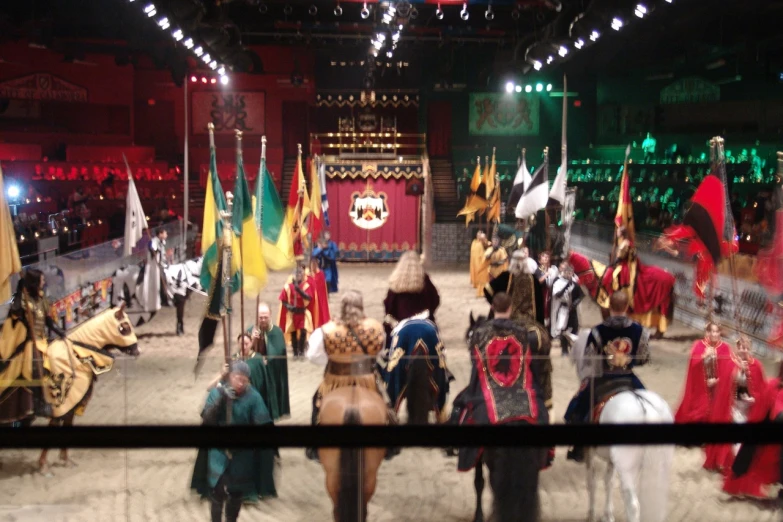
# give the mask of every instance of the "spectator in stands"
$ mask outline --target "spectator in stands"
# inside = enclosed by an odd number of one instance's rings
[[[651,135],[648,131],[646,138],[642,144],[642,149],[644,153],[644,161],[648,162],[655,159],[655,150],[657,142]]]

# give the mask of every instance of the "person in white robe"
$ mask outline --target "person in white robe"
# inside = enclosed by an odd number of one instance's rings
[[[568,354],[571,346],[576,340],[579,330],[578,312],[577,308],[584,295],[570,264],[564,261],[560,264],[559,273],[552,286],[551,315],[550,333],[552,338],[559,338],[563,357]]]
[[[151,241],[148,248],[146,261],[140,286],[136,293],[138,300],[145,312],[156,312],[160,309],[162,304],[167,305],[172,296],[169,295],[168,286],[165,281],[165,269],[168,265],[166,253],[166,245],[167,233],[165,229],[159,228],[155,236]]]

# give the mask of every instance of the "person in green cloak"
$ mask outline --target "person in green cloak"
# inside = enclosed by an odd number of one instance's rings
[[[211,522],[237,522],[243,499],[262,496],[276,496],[273,473],[274,449],[244,449],[211,448],[199,450],[190,487],[211,502]],[[272,420],[261,396],[250,384],[251,369],[245,361],[233,361],[227,377],[210,391],[201,415],[204,425],[227,426],[227,407],[231,407],[231,425],[259,425],[272,424]],[[222,518],[225,505],[225,519]]]
[[[278,326],[274,325],[271,319],[271,309],[267,303],[261,302],[258,307],[257,318],[257,324],[247,330],[253,341],[252,353],[260,355],[265,361],[267,381],[266,385],[269,409],[274,420],[290,416],[290,406],[286,344],[283,332]]]

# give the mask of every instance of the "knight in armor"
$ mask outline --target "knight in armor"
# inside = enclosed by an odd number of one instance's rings
[[[351,290],[342,295],[339,318],[332,320],[313,332],[309,340],[307,355],[308,360],[317,365],[326,367],[323,380],[313,398],[312,425],[319,425],[319,415],[323,397],[335,389],[351,386],[356,386],[377,392],[388,404],[385,389],[376,371],[376,358],[385,345],[385,334],[382,325],[376,320],[365,316],[362,293]],[[308,448],[306,455],[315,461],[318,455],[314,448]],[[394,417],[390,410],[389,419],[393,421]]]
[[[526,248],[522,248],[514,252],[508,270],[500,274],[486,285],[484,292],[485,297],[489,303],[492,303],[495,295],[501,291],[510,295],[512,302],[512,310],[511,319],[518,320],[524,318],[544,324],[544,297],[541,279],[543,275],[538,268],[537,263],[528,257]]]
[[[63,339],[66,332],[57,326],[49,313],[50,304],[44,293],[45,277],[41,271],[34,269],[27,269],[19,283],[0,337],[0,381],[5,382],[21,379],[29,381],[40,381],[45,377],[42,356],[47,351],[49,332]],[[41,385],[27,387],[1,385],[0,390],[0,423],[13,423],[27,419],[36,413],[42,416],[46,415],[48,400]],[[24,346],[23,350],[11,349],[19,346]]]
[[[191,290],[184,267],[176,273],[172,274],[167,274],[168,289],[173,297],[174,304],[176,308],[176,332],[178,336],[184,335],[184,317],[185,305],[191,294]]]
[[[610,297],[610,317],[601,324],[593,328],[588,337],[583,359],[592,363],[594,377],[585,379],[581,384],[579,391],[570,402],[565,415],[565,423],[572,424],[590,422],[590,414],[593,407],[601,405],[612,396],[620,391],[645,389],[643,385],[633,371],[633,367],[647,364],[650,360],[649,343],[649,332],[636,322],[627,317],[629,305],[627,292],[617,292]],[[580,462],[584,461],[584,447],[576,447],[568,452],[568,459]]]
[[[552,406],[551,361],[549,357],[548,344],[534,347],[529,344],[530,327],[512,319],[512,298],[504,292],[499,292],[493,298],[492,305],[494,317],[476,327],[470,339],[470,349],[473,362],[469,384],[455,399],[452,414],[452,422],[462,425],[503,424],[523,421],[534,424],[549,424],[549,410]],[[458,470],[465,471],[472,469],[480,455],[480,448],[459,448]]]
[[[147,253],[147,258],[143,270],[140,274],[140,280],[141,288],[136,292],[145,312],[157,312],[164,305],[168,306],[168,290],[165,278],[165,269],[168,265],[166,254],[166,248],[167,230],[159,228],[155,236],[150,242]]]

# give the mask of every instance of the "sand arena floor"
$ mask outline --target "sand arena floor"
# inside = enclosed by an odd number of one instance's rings
[[[208,505],[192,495],[188,488],[196,450],[77,450],[70,453],[77,467],[53,467],[54,476],[49,479],[33,471],[39,453],[32,451],[0,451],[0,521],[102,521],[165,522],[209,520]],[[138,329],[141,358],[119,361],[111,373],[101,376],[85,416],[76,420],[82,424],[198,424],[208,382],[220,370],[222,349],[213,349],[204,371],[195,382],[192,371],[197,351],[196,336],[205,300],[197,295],[188,303],[184,337],[175,336],[174,309],[166,308],[151,323]],[[441,450],[410,449],[381,467],[377,491],[370,505],[369,521],[471,521],[474,508],[473,473],[457,474],[456,459],[446,457]],[[671,476],[669,521],[768,521],[781,519],[773,504],[731,500],[720,491],[720,477],[702,470],[702,450],[677,448]],[[331,516],[331,505],[324,488],[322,467],[305,459],[303,449],[284,449],[277,477],[278,498],[243,508],[242,521],[328,521]],[[463,342],[469,311],[485,314],[489,306],[469,288],[467,267],[431,269],[431,277],[441,293],[442,304],[436,315],[447,350],[448,365],[455,376],[451,398],[466,384],[470,373],[468,353]],[[554,466],[541,474],[542,521],[584,521],[587,505],[584,467],[565,460],[565,448],[558,448]],[[664,340],[653,342],[653,363],[638,372],[642,380],[675,408],[682,390],[690,345],[701,333],[675,323]],[[362,290],[368,315],[379,319],[383,317],[382,303],[392,265],[341,265],[340,288]],[[288,360],[292,417],[283,423],[309,424],[312,397],[323,371],[310,363]],[[572,364],[553,349],[555,416],[558,422],[578,385]],[[272,274],[263,298],[275,302],[286,274]],[[596,308],[586,303],[580,311],[583,326],[597,323],[601,319]],[[624,520],[623,503],[618,490],[614,491],[616,519]],[[253,321],[253,305],[247,305],[245,315],[248,325]],[[239,314],[235,314],[233,332],[239,332]],[[334,311],[340,297],[333,295],[330,300]],[[600,483],[598,502],[602,505],[603,489]],[[54,463],[59,455],[53,450],[49,460]],[[487,503],[491,497],[488,485],[485,494]],[[766,360],[768,375],[773,364]]]

